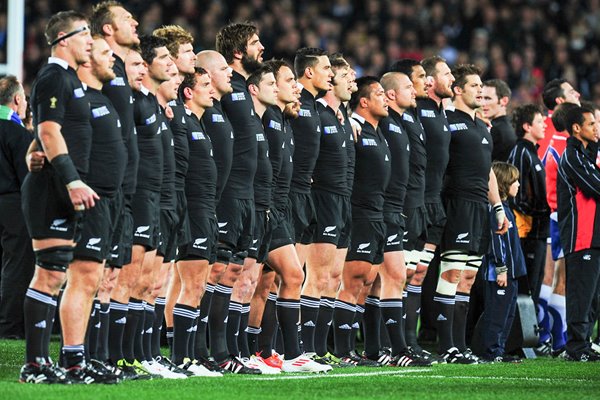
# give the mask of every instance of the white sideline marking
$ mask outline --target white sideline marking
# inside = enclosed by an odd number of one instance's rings
[[[504,381],[508,380],[521,381],[530,381],[551,383],[570,382],[583,382],[581,383],[598,382],[591,379],[582,379],[576,378],[572,379],[566,378],[561,378],[557,382],[557,379],[553,378],[544,378],[522,377],[503,377],[481,376],[458,376],[436,375],[414,375],[410,378],[443,379],[466,379],[489,380],[499,380]]]
[[[420,375],[413,375],[411,374],[430,371],[430,369],[422,369],[412,369],[393,371],[385,371],[354,373],[326,374],[297,375],[287,374],[275,376],[255,377],[249,378],[250,380],[265,381],[292,380],[319,379],[357,377],[400,375],[410,375],[410,378],[437,379],[470,379],[500,381],[527,381],[534,382],[557,383],[557,379],[551,378],[513,377],[473,376],[432,375],[418,374]],[[563,378],[559,382],[566,382],[564,383],[576,382],[587,383],[596,381],[589,379],[581,379],[575,378],[571,379]]]
[[[334,378],[357,377],[375,376],[392,375],[400,375],[414,373],[424,372],[429,369],[411,369],[409,370],[386,371],[355,373],[325,374],[297,375],[288,374],[269,377],[254,377],[250,380],[270,381],[273,380],[292,380],[313,379]]]

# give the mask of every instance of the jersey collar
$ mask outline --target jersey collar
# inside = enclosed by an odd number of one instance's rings
[[[66,61],[63,59],[56,57],[52,57],[52,56],[48,58],[48,64],[57,64],[64,68],[66,70],[67,70],[69,66],[67,61]]]

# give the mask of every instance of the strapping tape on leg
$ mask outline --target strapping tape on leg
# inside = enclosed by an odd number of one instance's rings
[[[440,271],[436,292],[442,294],[449,296],[455,296],[458,283],[450,282],[442,278],[442,274],[447,271],[456,270],[463,271],[469,258],[468,254],[458,251],[449,251],[441,254]]]
[[[65,272],[72,261],[74,248],[71,246],[57,246],[35,251],[36,264],[41,268],[48,270],[55,271]]]

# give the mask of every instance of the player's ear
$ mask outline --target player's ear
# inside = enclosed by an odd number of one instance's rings
[[[193,96],[193,93],[192,88],[188,87],[184,87],[186,88],[183,88],[183,94],[186,100],[190,100]]]

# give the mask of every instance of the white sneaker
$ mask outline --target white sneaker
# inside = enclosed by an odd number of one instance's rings
[[[150,370],[166,379],[186,379],[187,377],[184,373],[177,373],[170,370],[161,364],[155,361],[152,362],[146,363],[150,365]]]
[[[219,372],[209,370],[201,364],[197,364],[192,361],[189,361],[186,363],[178,366],[191,372],[196,376],[201,377],[222,377],[223,375]]]
[[[278,374],[282,371],[280,369],[274,368],[266,364],[262,358],[263,357],[258,357],[253,355],[249,358],[241,358],[242,362],[248,367],[258,369],[263,373],[261,374],[270,375]]]
[[[312,372],[314,373],[327,372],[333,369],[330,365],[326,365],[320,364],[314,361],[309,357],[305,354],[303,354],[291,360],[284,360],[282,367],[282,371],[290,373],[305,372]]]

